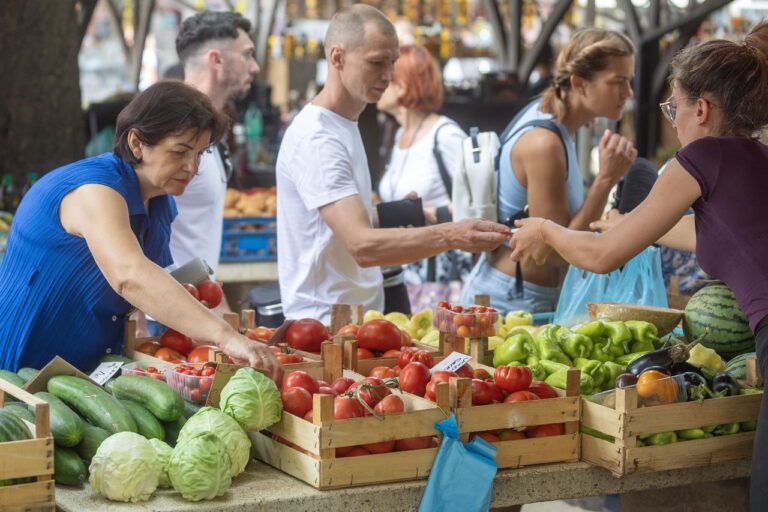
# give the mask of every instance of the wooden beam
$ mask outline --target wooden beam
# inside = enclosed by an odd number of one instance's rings
[[[531,50],[529,50],[523,58],[518,71],[518,78],[523,90],[527,86],[532,71],[537,61],[544,50],[555,30],[562,20],[565,15],[573,4],[573,0],[559,0],[542,26],[541,31]]]

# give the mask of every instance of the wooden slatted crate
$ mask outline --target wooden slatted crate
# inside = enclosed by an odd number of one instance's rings
[[[37,480],[33,482],[0,487],[0,511],[32,510],[37,511],[53,511],[55,507],[55,487],[53,479],[54,467],[54,442],[50,433],[49,408],[47,402],[5,381],[0,378],[0,408],[5,402],[6,393],[28,405],[35,406],[35,424],[27,423],[35,439],[0,443],[0,481],[4,480],[31,477]]]
[[[645,407],[638,407],[636,388],[616,389],[614,407],[582,400],[581,424],[613,438],[613,442],[585,434],[581,434],[581,460],[609,469],[617,478],[636,472],[660,471],[715,464],[723,462],[751,458],[755,432],[745,432],[696,440],[686,440],[660,446],[649,446],[637,447],[637,436],[641,435],[753,420],[757,418],[763,393],[702,400],[698,402],[685,402]]]

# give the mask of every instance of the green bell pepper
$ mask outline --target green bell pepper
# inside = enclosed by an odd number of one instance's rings
[[[607,378],[607,388],[611,388],[615,386],[615,384],[617,377],[626,371],[626,366],[610,361],[603,362],[603,366],[608,375]]]
[[[575,367],[580,369],[582,373],[586,373],[592,377],[595,389],[602,389],[609,380],[609,373],[602,362],[583,358],[575,358],[574,363]]]
[[[573,365],[571,361],[562,350],[558,342],[559,331],[565,328],[561,326],[553,324],[549,324],[541,328],[533,337],[533,341],[537,351],[537,355],[542,359],[561,363],[569,366]]]
[[[588,357],[592,350],[593,346],[593,340],[587,336],[576,333],[564,328],[559,334],[558,340],[561,348],[564,353],[571,358],[584,358]]]
[[[605,346],[607,342],[601,342],[595,341],[593,347],[592,351],[590,354],[589,359],[596,360],[603,362],[609,361],[613,361],[614,359],[613,355],[606,350]]]
[[[538,356],[534,355],[530,355],[526,360],[526,365],[533,365],[537,364],[540,360],[540,358]]]
[[[524,361],[532,352],[533,339],[528,332],[524,331],[507,336],[503,343],[494,349],[493,362],[494,367],[502,366],[514,361]]]
[[[637,438],[636,441],[636,447],[642,447],[646,446],[645,442],[639,438]]]
[[[757,420],[747,420],[749,421],[741,422],[739,423],[740,431],[742,432],[746,432],[755,431],[756,429],[757,424]]]
[[[625,326],[629,329],[633,341],[647,341],[653,343],[654,340],[658,338],[658,330],[656,326],[649,322],[634,320],[629,320],[624,322]]]
[[[561,371],[566,371],[572,366],[561,363],[544,359],[538,362],[544,369],[547,373],[547,375]]]
[[[545,380],[546,383],[559,389],[566,390],[567,386],[567,370],[561,370],[549,375]],[[594,381],[590,376],[583,372],[580,372],[580,389],[582,394],[592,394],[594,387]]]
[[[651,435],[643,440],[646,445],[652,445],[659,446],[673,443],[677,441],[677,436],[675,432],[662,432]]]
[[[632,340],[632,336],[629,330],[626,326],[623,321],[604,321],[605,331],[609,341],[605,348],[607,352],[611,353],[615,357],[619,357],[630,352],[630,348],[629,345]]]
[[[730,435],[735,434],[739,432],[740,427],[739,423],[732,423],[728,424],[717,425],[713,433],[715,435]]]
[[[701,427],[704,432],[712,434],[717,426],[715,425],[712,426],[709,426]]]
[[[571,330],[579,334],[585,335],[589,337],[594,341],[596,341],[600,338],[606,335],[605,327],[602,321],[597,320],[597,321],[588,322],[574,326]]]
[[[706,438],[707,434],[703,429],[699,428],[691,428],[689,429],[679,430],[675,432],[679,440],[694,440]]]
[[[533,363],[535,364],[528,363],[528,367],[531,369],[532,375],[532,380],[544,381],[548,375],[547,372],[540,362]]]
[[[645,352],[649,352],[655,350],[655,346],[653,342],[648,340],[639,340],[637,341],[632,341],[629,348],[631,354],[632,353]]]
[[[615,362],[622,365],[629,365],[634,359],[653,350],[648,351],[643,351],[630,353],[616,358]]]

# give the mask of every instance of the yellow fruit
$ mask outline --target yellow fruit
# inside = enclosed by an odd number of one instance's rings
[[[439,330],[433,328],[433,329],[429,331],[420,339],[420,343],[435,347],[439,347],[439,334],[440,334]]]
[[[399,312],[392,312],[383,316],[384,319],[389,321],[393,323],[402,329],[406,330],[406,326],[410,325],[410,320],[406,314]]]
[[[370,310],[366,311],[363,318],[363,322],[365,322],[376,319],[383,319],[384,317],[383,313],[375,310]]]

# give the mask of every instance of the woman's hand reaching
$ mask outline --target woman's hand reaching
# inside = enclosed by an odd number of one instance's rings
[[[520,262],[525,264],[531,261],[538,265],[543,265],[546,261],[552,249],[544,240],[542,227],[550,219],[536,218],[528,218],[515,220],[515,225],[518,229],[514,231],[511,239],[509,245],[512,250],[510,257],[513,261]]]

